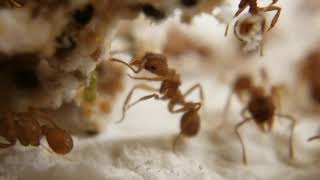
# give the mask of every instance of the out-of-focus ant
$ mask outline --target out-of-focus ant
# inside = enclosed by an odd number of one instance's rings
[[[129,64],[123,61],[113,58],[110,60],[112,61],[121,63],[125,65],[130,68],[133,72],[137,74],[143,70],[145,70],[157,76],[154,77],[134,77],[129,75],[130,78],[138,80],[157,81],[161,82],[161,88],[154,88],[145,84],[139,84],[133,87],[127,97],[124,103],[122,110],[122,116],[119,122],[124,120],[126,111],[131,107],[138,103],[142,101],[147,100],[152,98],[160,100],[168,100],[168,110],[172,113],[184,113],[181,118],[180,123],[180,132],[173,144],[173,151],[175,148],[175,146],[180,136],[192,137],[196,135],[200,128],[200,118],[198,112],[202,105],[204,97],[202,88],[200,84],[196,84],[184,93],[181,92],[179,88],[181,84],[180,75],[173,69],[169,68],[167,63],[167,59],[164,55],[155,53],[147,52],[142,57],[138,58],[134,58]],[[136,101],[130,104],[130,101],[133,94],[137,89],[153,92],[152,94],[142,97]],[[199,89],[201,102],[193,103],[195,102],[187,102],[185,99],[188,95],[196,89]],[[179,109],[174,107],[179,106]]]
[[[225,108],[224,113],[227,113],[230,103],[232,94],[235,93],[241,101],[245,92],[248,96],[246,105],[241,112],[243,120],[237,124],[235,128],[235,132],[241,144],[242,152],[242,159],[244,164],[247,164],[247,160],[245,146],[241,136],[239,132],[239,128],[244,125],[244,124],[253,120],[262,132],[269,132],[272,130],[275,117],[284,118],[291,121],[290,133],[289,142],[289,155],[292,159],[294,157],[293,144],[293,132],[295,127],[296,121],[291,115],[276,112],[279,98],[279,89],[276,85],[272,87],[269,93],[266,92],[266,88],[262,86],[257,86],[252,82],[252,78],[248,75],[242,75],[237,78],[234,83]]]
[[[272,0],[272,1],[268,6],[264,7],[259,7],[257,4],[257,0],[241,0],[238,7],[238,11],[234,14],[233,18],[235,18],[239,16],[247,7],[249,7],[249,11],[248,11],[251,16],[249,17],[260,17],[261,19],[262,20],[248,19],[248,18],[240,22],[237,20],[234,26],[234,33],[237,38],[241,41],[245,40],[239,36],[244,36],[249,35],[251,31],[254,31],[255,25],[257,23],[261,23],[260,25],[262,36],[265,31],[266,21],[265,17],[263,14],[264,12],[275,11],[276,11],[276,13],[273,18],[271,22],[271,24],[267,31],[271,30],[276,24],[279,18],[281,12],[281,8],[274,5],[275,4],[276,4],[278,0]],[[263,38],[260,47],[260,54],[263,55]],[[225,33],[225,36],[227,36],[229,25],[227,25]]]
[[[39,122],[35,119],[40,116],[47,116],[43,113],[32,110],[28,112],[22,113],[18,113],[8,112],[2,113],[2,116],[0,120],[0,136],[4,137],[8,143],[0,143],[0,148],[8,148],[14,146],[18,140],[24,147],[29,145],[34,146],[41,146],[40,141],[43,135],[46,137],[48,144],[52,150],[56,153],[64,155],[68,153],[72,150],[73,146],[73,141],[71,136],[64,130],[56,126],[52,127],[45,125],[41,126]]]

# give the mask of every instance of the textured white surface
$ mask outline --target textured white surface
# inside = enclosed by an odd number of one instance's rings
[[[167,112],[166,104],[152,100],[140,104],[133,108],[127,113],[126,120],[120,124],[112,123],[120,117],[119,109],[122,104],[122,99],[116,104],[117,108],[109,119],[110,123],[105,132],[94,139],[82,139],[76,138],[74,150],[67,156],[70,160],[47,152],[42,148],[23,147],[17,146],[13,149],[0,151],[0,179],[25,180],[43,179],[50,180],[56,179],[65,180],[102,180],[106,179],[117,180],[130,179],[134,180],[147,179],[157,180],[174,179],[205,179],[212,180],[247,179],[266,179],[315,180],[320,178],[320,142],[307,143],[306,139],[315,134],[320,124],[317,115],[308,115],[295,111],[293,113],[299,121],[294,136],[294,143],[296,158],[292,160],[288,158],[288,123],[284,121],[277,121],[273,130],[270,134],[262,134],[253,123],[248,123],[241,130],[247,150],[249,164],[246,166],[242,165],[240,144],[234,133],[234,125],[241,120],[239,113],[241,107],[235,99],[228,120],[222,119],[220,114],[228,92],[227,85],[217,81],[214,73],[204,73],[199,75],[183,75],[183,91],[197,81],[202,83],[206,94],[206,102],[205,111],[202,115],[202,128],[199,136],[191,139],[184,139],[179,142],[176,154],[171,151],[171,143],[178,132],[178,128],[180,115],[172,115]],[[285,0],[280,4],[283,4],[283,12],[276,31],[269,36],[271,40],[265,46],[266,53],[262,60],[258,56],[252,56],[245,65],[258,62],[258,66],[265,63],[271,72],[274,81],[281,81],[285,79],[292,81],[294,72],[293,68],[287,66],[296,62],[320,37],[315,34],[320,30],[319,16],[315,15],[306,20],[296,8],[292,0]],[[217,31],[221,37],[224,27],[217,27]],[[290,103],[300,103],[294,98],[290,98]],[[128,89],[133,85],[128,83]]]

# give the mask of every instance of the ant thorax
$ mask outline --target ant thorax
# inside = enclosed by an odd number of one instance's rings
[[[246,14],[240,17],[235,26],[234,30],[237,37],[240,40],[245,43],[244,50],[248,52],[253,51],[259,48],[262,42],[265,29],[265,17],[263,13],[259,13],[255,15],[253,15],[249,13]]]

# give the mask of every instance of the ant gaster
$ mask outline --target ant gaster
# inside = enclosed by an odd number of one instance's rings
[[[268,6],[264,7],[259,7],[257,3],[257,0],[241,0],[238,6],[238,11],[234,14],[233,18],[234,18],[238,17],[249,5],[249,14],[251,14],[253,16],[260,16],[264,19],[263,20],[261,25],[263,34],[265,31],[265,18],[261,13],[265,12],[276,11],[276,13],[272,19],[271,24],[268,30],[267,31],[271,30],[276,24],[279,18],[281,12],[281,8],[274,5],[275,4],[276,4],[278,0],[272,0],[272,1]],[[252,25],[252,24],[245,23],[243,24],[239,24],[239,20],[237,20],[234,27],[234,33],[237,38],[242,41],[242,40],[238,35],[236,32],[236,27],[240,25],[240,31],[248,31]],[[227,25],[225,33],[225,36],[227,36],[229,25]],[[263,51],[261,46],[260,51],[261,55],[263,55]]]
[[[40,142],[41,138],[43,135],[46,137],[48,144],[52,150],[56,153],[64,155],[70,152],[73,147],[73,141],[71,136],[64,130],[57,127],[51,127],[47,125],[41,126],[35,118],[37,115],[42,116],[44,115],[39,112],[32,111],[23,113],[18,113],[8,112],[4,113],[0,122],[0,136],[4,137],[8,143],[0,143],[0,148],[8,148],[14,146],[18,140],[24,147],[29,145],[33,146],[37,146],[41,145]]]
[[[155,53],[147,52],[142,57],[133,59],[129,64],[123,61],[116,59],[112,58],[111,61],[118,62],[123,64],[129,67],[134,73],[138,74],[140,71],[145,70],[157,76],[155,77],[134,77],[129,75],[130,78],[138,80],[157,81],[161,82],[160,88],[154,88],[145,84],[139,84],[133,87],[127,97],[124,103],[122,110],[122,116],[119,122],[124,120],[126,111],[131,107],[141,101],[147,100],[153,98],[160,100],[168,100],[168,110],[172,113],[184,113],[181,118],[180,123],[180,132],[173,144],[173,151],[175,148],[175,146],[180,136],[192,137],[196,135],[200,128],[200,118],[198,112],[202,105],[203,99],[203,91],[201,85],[197,84],[193,86],[183,94],[179,88],[181,84],[180,75],[173,69],[169,68],[167,63],[167,59],[164,55]],[[138,89],[153,92],[153,94],[145,96],[130,104],[129,105],[133,92]],[[188,95],[196,89],[199,89],[200,96],[201,102],[196,103],[192,102],[187,102],[185,99]],[[179,108],[175,108],[176,106],[180,106]],[[136,67],[137,69],[133,68]]]
[[[257,86],[252,82],[252,78],[248,75],[241,75],[234,82],[232,91],[229,96],[225,108],[224,113],[226,113],[230,105],[232,95],[235,93],[243,103],[243,94],[247,92],[248,98],[247,105],[242,109],[241,114],[243,120],[235,126],[235,132],[241,144],[242,152],[242,159],[244,164],[247,164],[247,160],[245,146],[241,136],[239,132],[239,128],[246,123],[253,120],[262,132],[269,132],[272,130],[275,117],[284,118],[291,121],[290,133],[289,142],[289,155],[292,159],[294,157],[293,144],[293,132],[295,127],[296,121],[291,115],[284,114],[276,112],[277,108],[278,110],[279,87],[273,86],[270,94],[266,93],[266,88],[262,86]]]

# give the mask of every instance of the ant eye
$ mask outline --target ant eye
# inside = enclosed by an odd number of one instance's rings
[[[196,5],[198,2],[198,0],[180,0],[180,3],[185,6],[187,7],[191,7]]]
[[[87,5],[82,9],[76,10],[73,15],[73,17],[77,23],[83,26],[89,23],[93,15],[94,11],[93,5],[89,4]]]
[[[149,4],[145,4],[144,6],[143,4],[142,10],[144,14],[148,17],[153,18],[155,20],[160,20],[164,18],[165,16],[165,14],[151,5]]]
[[[17,88],[26,89],[33,89],[39,87],[40,83],[40,81],[37,76],[37,75],[34,70],[29,69],[25,69],[20,71],[19,71],[14,74],[13,80],[17,87]]]
[[[152,71],[153,70],[154,70],[158,69],[154,66],[151,66]]]

